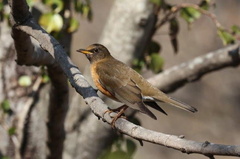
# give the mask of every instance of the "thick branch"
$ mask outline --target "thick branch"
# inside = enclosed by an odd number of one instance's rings
[[[55,61],[48,53],[41,49],[38,45],[33,43],[29,35],[13,27],[12,32],[12,36],[14,40],[15,50],[16,48],[17,54],[17,63],[20,65],[33,65],[37,66],[42,65],[52,65]]]
[[[158,132],[152,131],[130,123],[124,119],[119,119],[121,120],[117,120],[116,125],[117,123],[117,129],[118,129],[123,133],[138,139],[158,144],[178,150],[182,151],[181,152],[190,154],[191,153],[197,153],[207,155],[214,155],[233,156],[240,156],[240,146],[224,145],[217,144],[211,143],[207,141],[203,142],[198,142],[190,140],[183,139],[183,136],[178,136],[165,134]]]
[[[37,40],[42,48],[50,53],[61,66],[64,72],[70,80],[71,84],[76,90],[79,93],[84,97],[85,101],[90,107],[95,115],[101,118],[108,123],[112,123],[112,119],[109,114],[102,115],[107,111],[107,106],[103,102],[97,95],[95,91],[88,83],[76,66],[72,62],[58,42],[52,37],[48,34],[30,18],[30,19],[21,25],[16,28],[30,35]],[[220,145],[207,142],[202,143],[184,139],[180,137],[165,134],[145,129],[139,126],[133,124],[124,119],[119,118],[116,122],[115,125],[117,129],[121,132],[134,138],[158,144],[173,148],[187,153],[198,153],[208,155],[218,155],[239,156],[240,152],[240,146],[236,146]],[[114,112],[110,115],[116,115]]]
[[[18,58],[17,60],[18,64],[33,65],[48,65],[48,71],[50,78],[52,82],[50,93],[50,97],[48,117],[47,128],[48,126],[48,147],[50,151],[48,158],[57,158],[62,159],[63,145],[65,138],[64,123],[68,107],[68,84],[67,79],[62,70],[55,60],[49,53],[44,51],[43,49],[39,49],[40,47],[33,43],[29,35],[22,31],[18,30],[16,26],[23,24],[31,19],[33,20],[27,6],[26,1],[18,1],[9,1],[12,11],[12,25],[13,23],[12,35],[14,40]],[[22,155],[23,159],[25,154],[24,154],[27,150],[22,146]]]
[[[50,93],[50,98],[48,116],[47,129],[48,127],[48,136],[49,140],[47,142],[48,147],[50,150],[50,154],[47,159],[61,159],[62,157],[63,148],[65,137],[65,131],[64,126],[66,115],[69,105],[69,97],[68,84],[67,79],[59,65],[58,65],[54,67],[49,66],[48,69],[48,73],[51,80],[52,81]]]

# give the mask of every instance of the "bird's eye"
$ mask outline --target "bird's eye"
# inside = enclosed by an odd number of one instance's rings
[[[92,50],[94,51],[92,52],[97,53],[99,50],[97,48]]]

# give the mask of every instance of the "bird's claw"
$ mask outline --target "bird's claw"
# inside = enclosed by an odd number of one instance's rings
[[[124,114],[125,111],[128,107],[125,105],[122,106],[116,109],[110,109],[108,110],[103,113],[103,117],[106,113],[109,113],[110,115],[110,113],[118,111],[116,116],[113,117],[113,119],[110,124],[111,124],[111,126],[114,130],[115,126],[115,121],[116,123],[117,119],[122,118],[126,119],[126,115],[125,117]]]

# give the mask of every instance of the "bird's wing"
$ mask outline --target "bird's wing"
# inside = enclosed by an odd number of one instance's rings
[[[125,67],[126,66],[118,67],[114,67],[110,68],[106,67],[100,67],[102,66],[96,68],[99,70],[97,70],[99,78],[99,82],[102,86],[104,88],[112,94],[121,102],[134,109],[141,111],[141,112],[146,114],[155,119],[156,119],[155,115],[145,106],[142,100],[142,96],[141,91],[135,82],[130,78],[129,73]],[[123,70],[118,70],[121,68]],[[120,73],[124,73],[123,75]],[[107,68],[109,69],[104,69]]]
[[[142,101],[141,93],[139,89],[134,82],[130,78],[120,79],[115,76],[111,76],[106,73],[103,72],[99,74],[99,82],[102,86],[103,87],[116,97],[118,100],[128,105],[134,104]],[[132,98],[129,98],[130,97]]]

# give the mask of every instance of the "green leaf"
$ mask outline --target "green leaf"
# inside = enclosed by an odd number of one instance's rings
[[[31,85],[32,83],[31,77],[26,75],[21,76],[18,80],[18,84],[23,87],[27,87]]]
[[[3,2],[0,2],[0,11],[1,13],[4,7]]]
[[[93,13],[91,8],[90,10],[87,17],[89,21],[92,21],[93,17]]]
[[[63,19],[61,15],[56,13],[45,13],[47,14],[42,14],[39,21],[40,25],[41,25],[45,28],[48,33],[51,33],[53,31],[58,32],[62,29],[63,25]]]
[[[164,62],[163,58],[157,53],[152,53],[150,56],[151,59],[150,68],[154,73],[158,73],[162,71],[163,66]]]
[[[179,30],[179,24],[176,18],[174,18],[170,20],[169,30],[171,43],[173,47],[175,53],[179,52],[178,51],[178,42],[177,37]]]
[[[71,17],[70,21],[69,25],[70,23],[68,30],[69,33],[71,33],[77,30],[79,26],[79,23],[76,19],[72,18]]]
[[[148,50],[149,54],[156,52],[159,52],[161,48],[161,47],[158,42],[154,41],[151,41],[150,46],[149,44]]]
[[[10,159],[10,158],[6,156],[2,156],[2,158],[0,155],[0,159]]]
[[[195,21],[196,19],[200,18],[201,14],[197,9],[190,7],[185,7],[187,8],[182,8],[180,12],[180,16],[184,19],[189,23],[191,23]]]
[[[136,144],[131,140],[129,139],[126,140],[127,147],[127,151],[129,156],[133,156],[133,155],[137,148]]]
[[[105,150],[104,150],[103,154],[97,159],[110,159],[109,156],[111,153],[111,146],[109,147]]]
[[[83,10],[83,16],[87,18],[89,18],[87,19],[91,21],[92,19],[92,11],[90,6],[88,5],[83,5],[82,12]]]
[[[43,3],[51,7],[53,12],[56,13],[58,13],[62,11],[63,9],[64,4],[62,0],[46,0],[42,1],[45,2]]]
[[[42,82],[44,83],[48,83],[50,80],[49,76],[45,74],[43,75],[42,76]]]
[[[74,0],[74,7],[77,12],[82,13],[82,7],[83,3],[77,0]]]
[[[27,3],[30,8],[33,6],[35,1],[33,0],[27,0]]]
[[[162,0],[150,0],[150,2],[158,6],[160,6],[162,4]]]
[[[231,27],[231,31],[232,30],[234,34],[240,34],[240,27],[236,25],[234,25]]]
[[[202,9],[207,10],[209,10],[210,6],[210,4],[211,0],[202,0],[199,5]]]
[[[91,1],[87,0],[86,1],[85,3],[81,2],[80,2],[77,0],[75,0],[74,3],[75,10],[80,13],[86,18],[90,21],[92,20],[92,15],[93,17],[91,6]]]
[[[141,59],[133,59],[132,66],[132,68],[138,72],[140,72],[145,65],[145,61],[144,61]]]
[[[219,30],[217,32],[222,41],[224,45],[230,44],[235,42],[236,38],[235,40],[234,36],[225,30],[221,29],[217,29]]]
[[[5,113],[9,113],[11,110],[10,104],[9,100],[6,99],[1,102],[1,107]]]
[[[177,37],[172,37],[171,39],[171,43],[175,54],[177,54],[178,50],[178,42]]]
[[[118,151],[115,151],[109,154],[108,159],[131,159],[126,152],[125,152],[121,150],[116,150]]]
[[[122,147],[124,140],[123,136],[118,136],[116,140],[114,142],[112,146],[115,147],[116,150],[122,150]]]
[[[14,127],[12,127],[8,129],[8,134],[11,136],[15,134],[16,134],[16,128]]]

